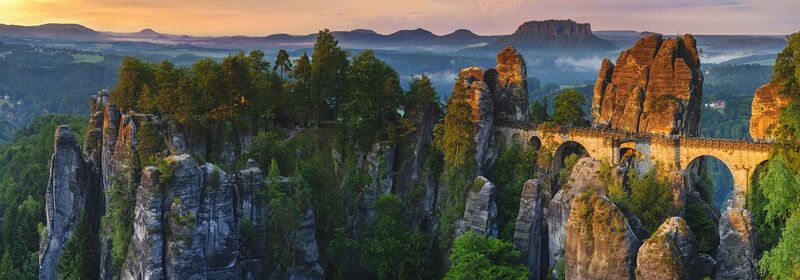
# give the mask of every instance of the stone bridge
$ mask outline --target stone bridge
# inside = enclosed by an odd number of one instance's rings
[[[579,144],[592,157],[615,166],[627,155],[635,154],[665,171],[679,171],[683,172],[699,159],[708,156],[721,160],[728,168],[733,176],[734,186],[734,196],[738,202],[742,202],[756,170],[770,157],[771,142],[756,142],[749,140],[712,139],[652,134],[641,134],[617,130],[590,128],[550,127],[508,123],[495,125],[494,136],[509,144],[514,141],[523,145],[531,145],[540,147],[542,151],[547,151],[554,157],[552,170],[560,170],[566,150]]]

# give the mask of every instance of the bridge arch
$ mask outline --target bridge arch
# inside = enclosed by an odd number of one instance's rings
[[[700,155],[691,160],[684,170],[685,177],[693,181],[695,189],[702,194],[707,193],[708,198],[712,201],[707,201],[721,212],[727,204],[728,199],[734,198],[736,187],[735,179],[733,175],[733,170],[730,165],[717,157],[712,155]]]
[[[564,162],[567,157],[575,153],[579,158],[587,156],[590,156],[585,146],[577,141],[568,140],[561,143],[556,150],[553,155],[552,162],[551,166],[556,173],[560,171],[564,166]]]
[[[537,136],[534,135],[533,137],[532,135],[528,141],[529,148],[530,147],[536,150],[540,150],[542,145],[542,143],[541,139]]]

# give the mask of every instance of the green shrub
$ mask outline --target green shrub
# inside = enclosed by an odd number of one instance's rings
[[[444,279],[449,280],[486,279],[515,279],[522,280],[528,278],[528,270],[525,266],[518,264],[520,253],[512,248],[512,243],[491,237],[485,237],[477,234],[471,231],[469,231],[456,239],[453,246],[452,253],[449,258],[452,264]]]

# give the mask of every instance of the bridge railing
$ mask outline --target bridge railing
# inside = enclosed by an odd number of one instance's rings
[[[657,133],[640,133],[625,130],[602,127],[572,126],[552,124],[553,123],[543,124],[499,122],[499,126],[511,127],[526,130],[534,130],[551,132],[555,133],[602,137],[617,140],[635,140],[686,146],[722,148],[750,150],[769,151],[772,145],[771,141],[764,139],[730,139],[699,137],[689,137],[681,135],[677,135]]]

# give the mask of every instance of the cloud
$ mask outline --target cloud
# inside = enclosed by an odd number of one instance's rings
[[[603,57],[597,56],[593,56],[591,57],[576,58],[574,57],[560,57],[556,58],[555,63],[558,67],[564,68],[575,71],[580,72],[596,72],[599,70],[602,63]]]

